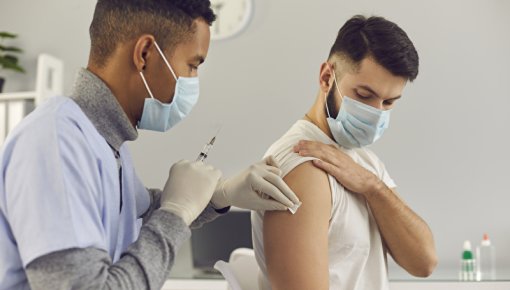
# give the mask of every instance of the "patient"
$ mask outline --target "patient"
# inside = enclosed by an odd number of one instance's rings
[[[418,73],[418,56],[413,44],[402,29],[384,18],[356,16],[346,22],[339,32],[326,62],[321,65],[319,79],[319,90],[314,104],[302,120],[298,120],[288,131],[268,149],[266,155],[273,155],[281,166],[285,181],[301,199],[302,205],[294,216],[288,212],[252,212],[253,242],[257,261],[261,269],[259,280],[259,289],[288,290],[364,289],[369,290],[388,289],[387,252],[402,267],[412,275],[423,277],[430,275],[437,262],[432,234],[426,223],[408,207],[395,191],[396,185],[377,156],[366,147],[376,141],[388,126],[390,110],[394,107],[408,81],[413,81]],[[324,161],[316,161],[317,156]]]

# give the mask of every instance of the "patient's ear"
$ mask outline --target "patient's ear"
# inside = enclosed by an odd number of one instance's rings
[[[331,87],[333,80],[333,73],[332,71],[333,67],[330,63],[326,62],[325,62],[321,65],[320,72],[319,81],[320,89],[324,94],[328,93]]]

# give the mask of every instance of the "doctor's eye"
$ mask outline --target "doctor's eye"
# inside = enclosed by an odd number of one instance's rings
[[[190,70],[191,71],[193,71],[196,70],[194,71],[198,70],[198,66],[190,64],[189,66]]]

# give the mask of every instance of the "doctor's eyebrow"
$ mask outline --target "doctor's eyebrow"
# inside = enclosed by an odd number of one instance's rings
[[[357,88],[360,88],[368,91],[372,94],[378,98],[380,98],[380,97],[370,86],[366,85],[358,85]],[[401,98],[402,96],[400,95],[395,97],[387,99],[388,100],[396,100]]]

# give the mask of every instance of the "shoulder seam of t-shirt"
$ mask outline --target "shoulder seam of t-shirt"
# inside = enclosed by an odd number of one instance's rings
[[[266,153],[266,157],[270,153],[274,155],[278,162],[283,161],[280,159],[287,159],[284,163],[280,164],[283,176],[285,176],[297,167],[306,162],[318,159],[314,157],[305,157],[293,152],[292,147],[285,144],[287,140],[285,139],[290,139],[296,143],[300,140],[304,139],[322,142],[324,143],[335,144],[322,130],[314,124],[305,120],[297,120],[289,130],[274,143],[271,146]],[[337,196],[338,186],[334,186],[331,180],[337,180],[328,174],[328,182],[330,190],[332,211],[331,209],[330,218],[333,216],[333,209],[338,206],[339,197]]]

